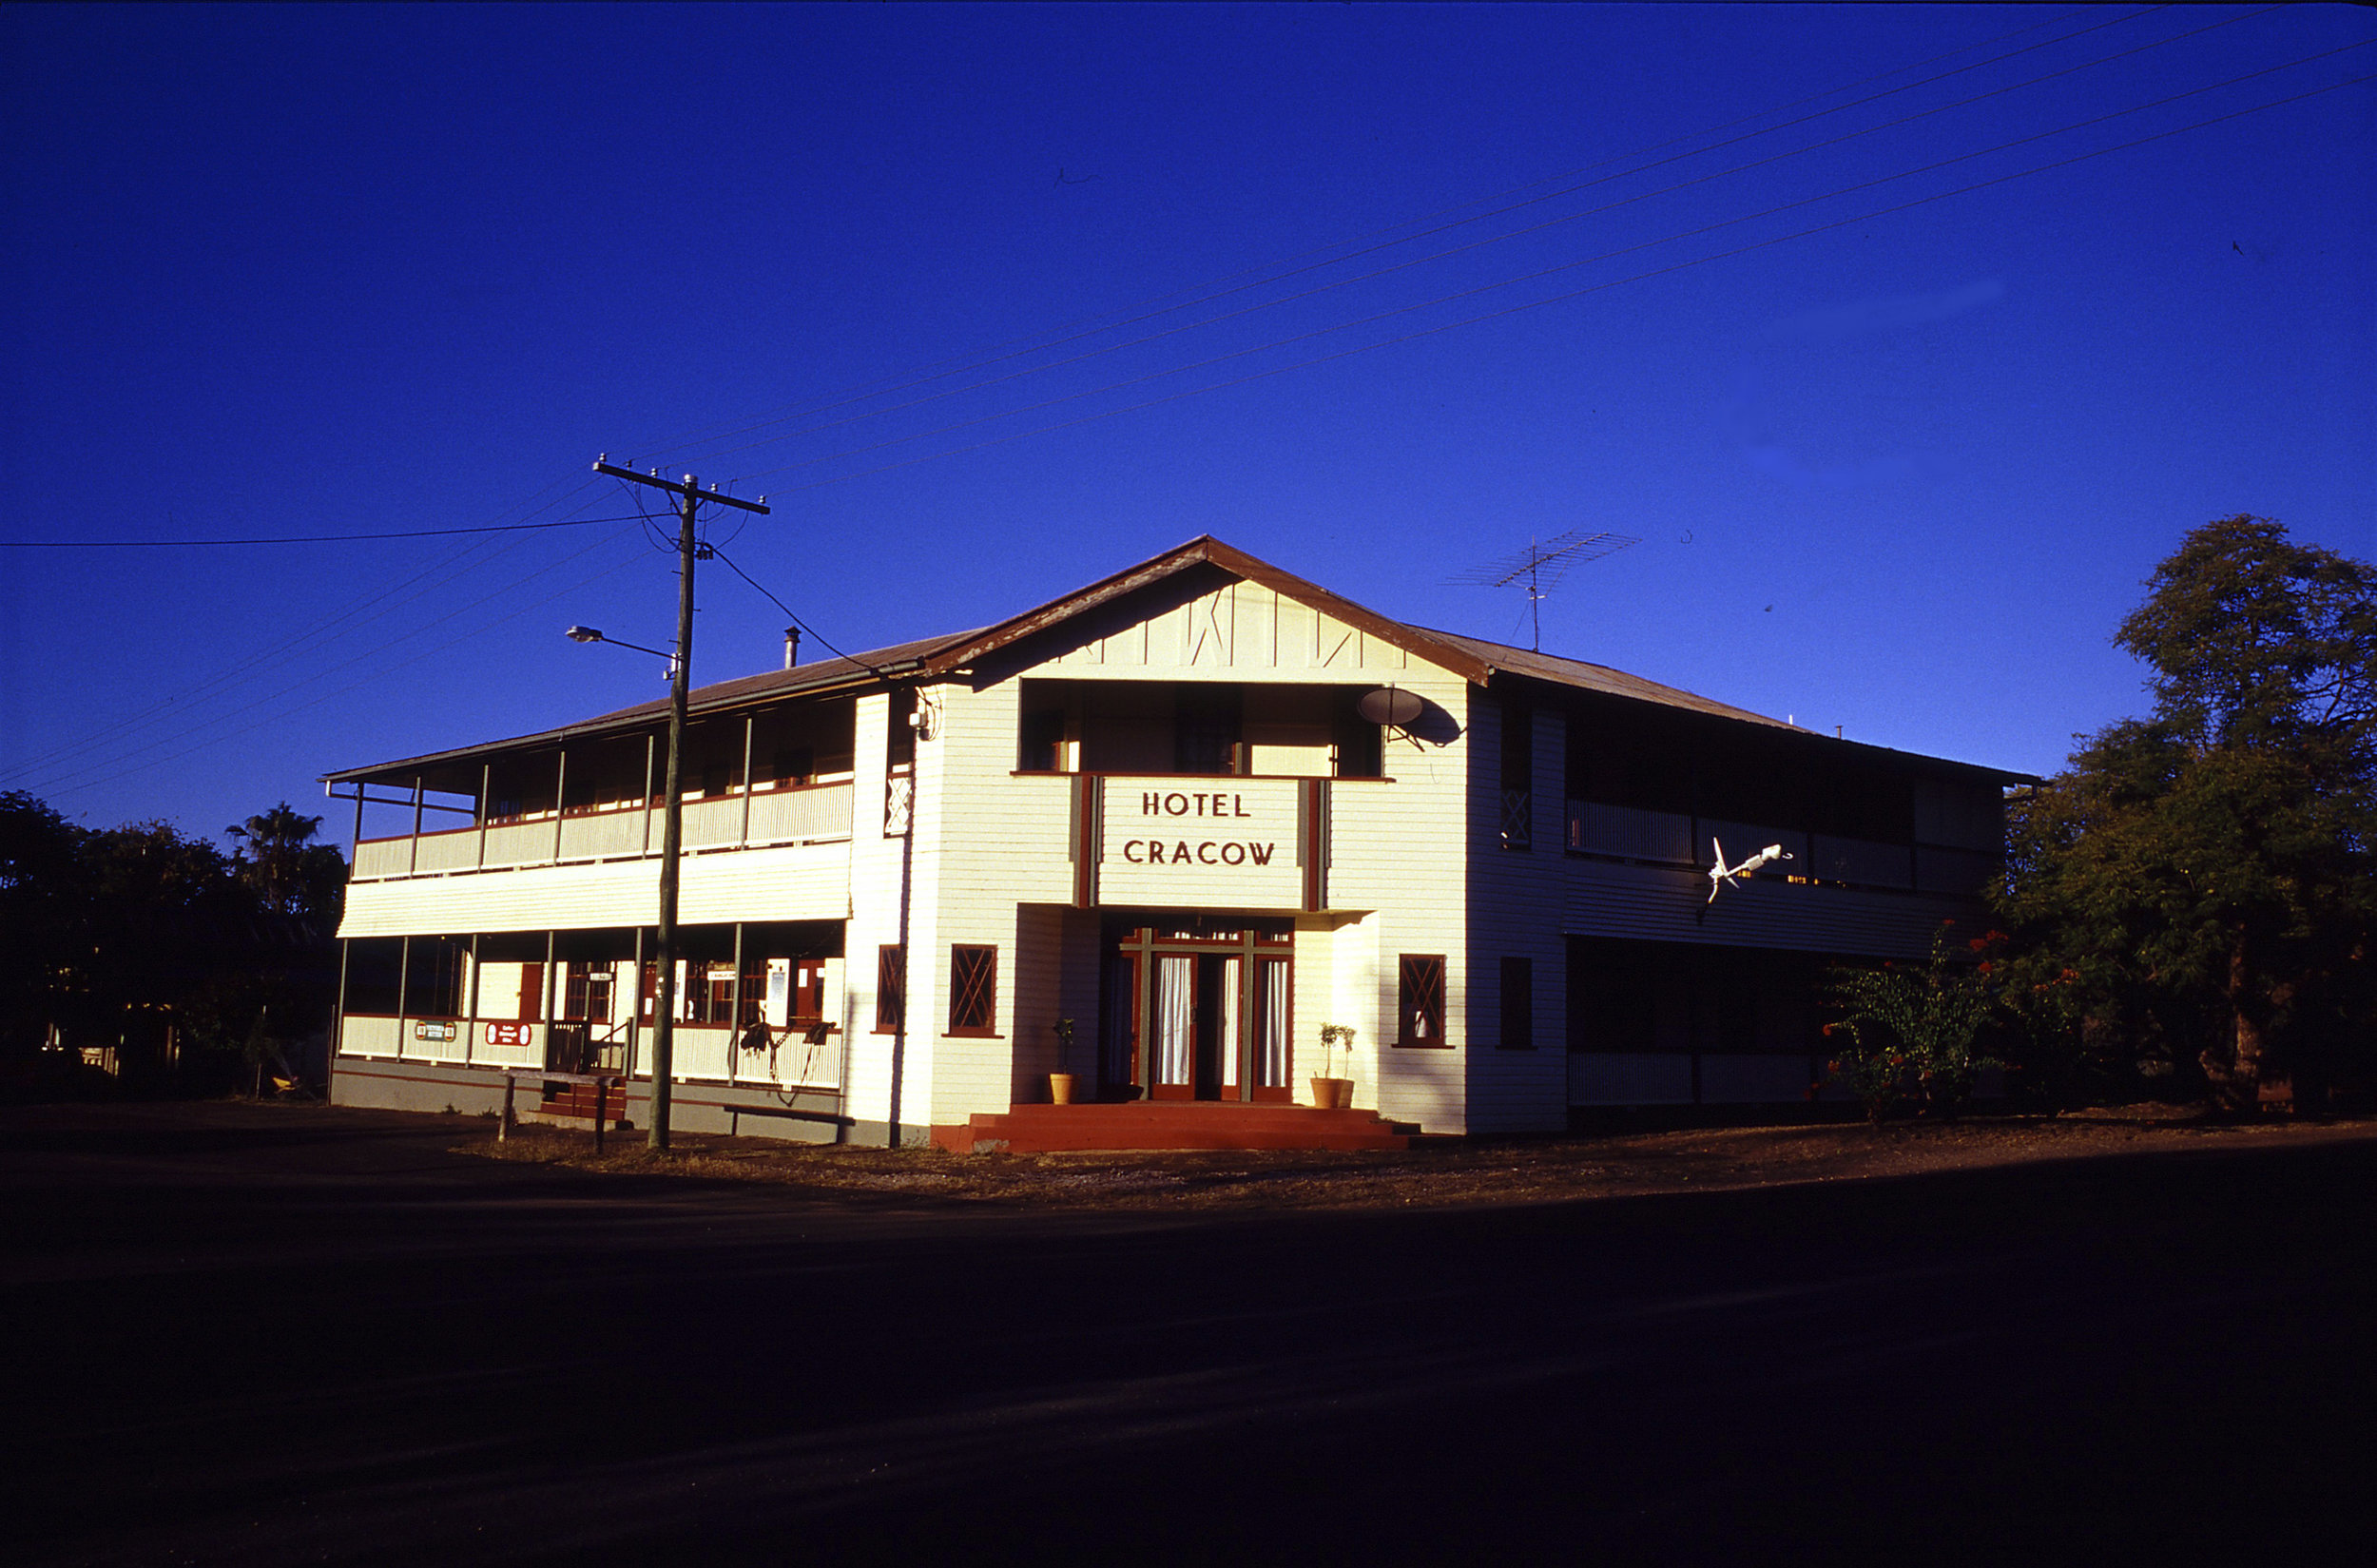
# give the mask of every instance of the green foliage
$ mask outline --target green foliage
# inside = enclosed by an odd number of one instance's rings
[[[1350,1068],[1350,1056],[1358,1032],[1357,1027],[1324,1022],[1320,1026],[1319,1033],[1324,1050],[1324,1076],[1334,1076],[1332,1070],[1334,1050],[1341,1047],[1346,1051]]]
[[[2369,958],[2377,904],[2377,568],[2288,539],[2279,524],[2243,515],[2201,526],[2155,572],[2147,602],[2123,622],[2116,641],[2153,667],[2154,715],[2111,726],[2085,742],[2065,771],[2010,805],[2008,880],[1999,907],[2018,938],[2008,960],[2013,995],[2058,995],[2032,1019],[2046,1025],[2059,1010],[2073,1059],[2171,1074],[2237,1106],[2251,1103],[2264,1077],[2292,1077],[2299,1093],[2370,1078],[2377,1017]]]
[[[345,863],[335,846],[307,843],[319,820],[300,818],[285,804],[234,831],[259,851],[255,860],[229,856],[160,822],[83,830],[29,794],[0,794],[0,1051],[21,1080],[53,1033],[70,1050],[86,1045],[115,1046],[127,1074],[160,1088],[168,1037],[180,1046],[181,1078],[205,1088],[229,1076],[207,1066],[243,1061],[253,1069],[327,1024],[336,984],[335,931]]]
[[[1902,1101],[1912,1101],[1920,1112],[1952,1112],[1970,1098],[1981,1071],[2002,1063],[1977,1051],[1977,1043],[1995,1008],[1994,962],[1984,958],[1958,963],[1947,946],[1954,921],[1945,921],[1934,935],[1928,963],[1921,972],[1887,962],[1878,968],[1842,966],[1832,969],[1828,991],[1841,1016],[1823,1032],[1835,1045],[1830,1075],[1852,1091],[1876,1124]],[[2002,938],[1995,934],[1970,943],[1975,955],[1990,951]]]

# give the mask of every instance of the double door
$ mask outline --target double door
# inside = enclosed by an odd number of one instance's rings
[[[1278,930],[1131,927],[1109,947],[1105,969],[1100,1063],[1101,1089],[1108,1098],[1139,1094],[1152,1099],[1286,1102],[1292,1099],[1292,957],[1285,922]]]

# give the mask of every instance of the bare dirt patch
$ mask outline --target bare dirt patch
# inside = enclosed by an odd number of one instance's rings
[[[1600,1136],[1465,1141],[1392,1152],[1232,1152],[959,1155],[935,1151],[790,1145],[773,1140],[679,1133],[667,1153],[652,1153],[632,1134],[617,1134],[598,1159],[589,1132],[547,1126],[525,1126],[500,1143],[490,1133],[456,1146],[456,1152],[617,1173],[662,1174],[766,1184],[807,1198],[991,1205],[1069,1210],[1240,1209],[1358,1209],[1527,1203],[1845,1181],[2049,1160],[2223,1147],[2264,1147],[2377,1137],[2377,1118],[2222,1120],[2187,1106],[2141,1105],[1869,1128],[1862,1123],[1692,1130]]]

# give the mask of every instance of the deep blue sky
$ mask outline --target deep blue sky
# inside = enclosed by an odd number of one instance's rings
[[[1524,643],[1522,600],[1449,581],[1539,536],[1608,528],[1643,543],[1576,571],[1544,608],[1543,645],[1861,741],[2049,772],[2079,733],[2143,707],[2139,669],[2107,640],[2154,566],[2194,523],[2249,511],[2354,555],[2377,555],[2377,87],[2367,82],[2238,114],[2376,72],[2377,15],[2346,8],[1010,6],[14,8],[3,10],[8,538],[194,540],[624,516],[622,489],[586,472],[598,451],[772,499],[725,550],[833,643],[852,649],[992,621],[1207,531],[1398,618]],[[320,772],[539,728],[661,693],[654,662],[562,639],[572,621],[658,646],[674,615],[670,563],[626,523],[523,534],[240,548],[0,552],[0,788],[29,788],[92,826],[160,816],[203,835],[283,799],[319,812]],[[696,680],[772,667],[783,616],[724,569],[705,569]]]

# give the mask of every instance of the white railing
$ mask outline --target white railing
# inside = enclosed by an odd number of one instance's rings
[[[644,853],[644,812],[640,807],[622,811],[616,810],[564,817],[561,833],[561,859],[575,861],[633,857]]]
[[[484,864],[490,867],[517,865],[546,861],[551,860],[554,842],[554,824],[551,818],[490,825],[486,832],[486,851]]]
[[[403,1055],[407,1059],[437,1063],[460,1064],[467,1059],[469,1028],[456,1020],[408,1018],[403,1021]]]
[[[391,1016],[350,1015],[343,1016],[339,1036],[339,1054],[357,1056],[394,1057],[398,1055],[398,1045],[401,1038],[401,1020]]]
[[[531,1068],[544,1066],[546,1025],[539,1023],[521,1024],[508,1021],[483,1020],[472,1026],[473,1036],[470,1059],[473,1065]],[[490,1037],[499,1030],[508,1037],[500,1044]],[[525,1034],[525,1040],[515,1041],[515,1037]]]
[[[755,794],[751,799],[748,842],[759,843],[847,839],[851,833],[854,784],[844,782]]]
[[[734,1032],[725,1027],[694,1025],[679,1022],[674,1029],[671,1053],[673,1079],[703,1079],[725,1082],[730,1080]]]
[[[1567,803],[1567,847],[1575,851],[1631,859],[1691,863],[1693,860],[1690,816],[1571,800]]]
[[[803,1027],[796,1025],[792,1030],[772,1032],[770,1048],[762,1052],[736,1048],[733,1065],[737,1083],[789,1090],[800,1088],[839,1089],[843,1047],[838,1034],[815,1044],[807,1043]]]
[[[741,795],[705,798],[686,803],[683,811],[683,844],[687,849],[727,846],[741,843],[744,802]]]
[[[358,844],[351,878],[358,881],[485,868],[496,869],[552,863],[559,861],[579,861],[654,856],[661,852],[664,812],[636,805],[553,818],[551,813],[527,820],[411,837],[363,841]],[[748,797],[748,830],[745,834],[746,799],[740,794],[686,802],[684,811],[684,844],[687,850],[847,840],[851,835],[854,785],[847,781],[761,792]]]
[[[406,875],[411,866],[411,840],[399,839],[363,841],[358,843],[351,874],[354,881],[360,881]]]
[[[414,869],[419,872],[439,872],[475,868],[478,862],[478,834],[475,828],[422,836],[418,841]]]

